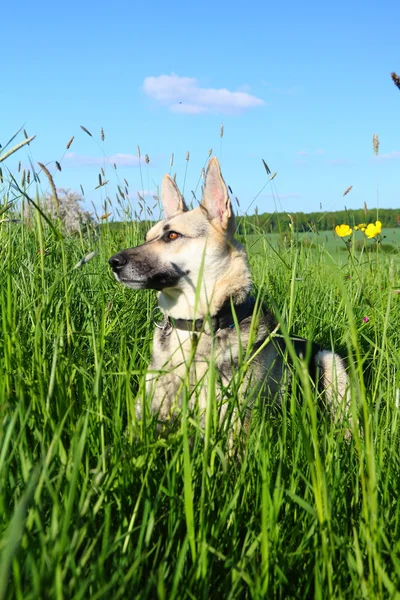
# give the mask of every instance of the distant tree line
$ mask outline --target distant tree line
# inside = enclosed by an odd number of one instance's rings
[[[312,230],[323,231],[333,230],[335,226],[344,223],[352,226],[362,223],[376,222],[377,218],[382,222],[383,228],[391,228],[400,227],[400,209],[391,209],[379,208],[378,215],[376,209],[364,211],[364,209],[352,210],[346,210],[322,213],[320,212],[312,212],[308,213],[300,212],[287,213],[283,212],[255,214],[243,217],[237,217],[237,223],[240,234],[244,228],[249,225],[266,233],[271,233],[283,231],[288,231],[290,223],[296,231],[308,231]]]

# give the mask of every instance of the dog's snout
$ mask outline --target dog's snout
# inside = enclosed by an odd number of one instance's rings
[[[123,252],[119,252],[111,257],[109,260],[110,265],[113,270],[117,270],[123,267],[128,261],[127,257],[126,256]]]

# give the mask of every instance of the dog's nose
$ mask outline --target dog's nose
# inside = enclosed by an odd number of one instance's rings
[[[128,261],[127,257],[125,256],[123,252],[119,252],[111,257],[108,262],[113,270],[117,270],[123,267]]]

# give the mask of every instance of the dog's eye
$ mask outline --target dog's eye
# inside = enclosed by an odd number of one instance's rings
[[[172,241],[177,239],[182,236],[179,233],[172,231],[165,233],[164,240],[167,241]]]

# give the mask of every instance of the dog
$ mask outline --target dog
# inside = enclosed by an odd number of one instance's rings
[[[307,360],[309,373],[316,386],[322,389],[332,412],[349,413],[348,378],[344,361],[339,355],[300,338],[288,338],[280,334],[278,324],[270,311],[258,303],[251,295],[252,283],[246,252],[235,238],[236,226],[228,189],[222,176],[218,160],[214,157],[208,163],[201,204],[189,211],[175,181],[167,174],[162,181],[161,197],[165,218],[154,225],[147,233],[144,244],[120,251],[108,260],[116,280],[133,289],[152,289],[158,292],[158,308],[163,315],[163,322],[156,323],[151,363],[146,379],[146,398],[137,399],[136,418],[142,420],[146,404],[162,428],[182,409],[184,394],[189,394],[188,409],[197,409],[203,420],[207,402],[208,379],[213,370],[212,384],[218,388],[216,394],[219,404],[220,419],[224,420],[229,404],[229,387],[239,371],[243,374],[238,395],[243,403],[242,425],[248,427],[253,402],[261,394],[268,402],[281,401],[291,382],[294,368],[290,368],[297,356]],[[247,367],[239,370],[244,361]]]

